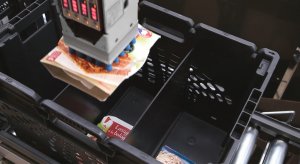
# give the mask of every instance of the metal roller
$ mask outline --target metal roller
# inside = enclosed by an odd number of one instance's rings
[[[247,164],[255,147],[255,145],[257,138],[258,134],[258,130],[256,128],[252,127],[248,127],[246,130],[244,137],[242,139],[241,144],[234,158],[232,163],[235,164]]]
[[[270,142],[269,142],[261,159],[260,164],[283,164],[287,153],[288,145],[284,140],[280,139],[276,139]]]

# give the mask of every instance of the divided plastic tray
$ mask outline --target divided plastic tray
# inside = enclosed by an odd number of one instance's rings
[[[25,142],[58,161],[66,163],[84,162],[139,163],[156,163],[155,157],[159,152],[162,146],[166,145],[180,152],[195,162],[222,162],[230,160],[233,156],[243,132],[247,126],[259,100],[267,85],[279,59],[277,52],[266,49],[257,50],[254,44],[218,30],[203,24],[198,25],[194,28],[191,20],[182,16],[145,1],[141,6],[141,11],[148,11],[140,15],[141,23],[146,27],[164,36],[152,49],[146,64],[135,76],[123,83],[107,102],[101,103],[71,87],[67,87],[58,95],[54,101],[41,99],[35,92],[1,73],[0,93],[1,115],[7,118],[8,124],[17,134]],[[108,139],[104,133],[95,125],[107,114],[114,115],[135,126],[125,142],[115,139]],[[151,12],[162,15],[162,21],[158,22],[151,16]],[[98,138],[96,142],[88,138],[86,134],[91,134]],[[175,25],[171,27],[167,25]]]
[[[160,92],[140,119],[128,137],[126,142],[152,156],[156,156],[162,147],[166,145],[178,151],[197,163],[218,163],[223,162],[228,158],[232,158],[232,154],[235,150],[243,133],[249,122],[259,100],[267,85],[279,59],[279,55],[275,52],[267,49],[256,51],[256,46],[252,43],[238,38],[203,24],[196,26],[197,35],[195,41],[195,48],[191,54],[186,58],[175,73]]]

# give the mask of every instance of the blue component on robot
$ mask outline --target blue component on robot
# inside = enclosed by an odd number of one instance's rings
[[[122,51],[119,56],[122,57],[123,57],[127,54],[123,51]]]
[[[136,38],[134,38],[131,42],[130,44],[134,45],[136,42]]]
[[[114,61],[114,63],[119,63],[119,58],[117,57]]]
[[[69,48],[69,50],[70,54],[74,54],[81,58],[82,58],[88,61],[89,62],[93,63],[98,66],[103,66],[103,63],[88,56],[86,56],[86,55],[71,48]],[[122,51],[119,55],[119,57],[124,57],[126,55],[126,51],[128,52],[133,51],[134,47],[134,44],[136,44],[136,39],[135,37],[125,49],[124,51]],[[112,71],[113,69],[112,65],[111,64],[107,64],[106,66],[105,64],[105,69],[108,71]],[[118,63],[119,62],[119,58],[117,57],[114,61],[114,63]]]
[[[113,70],[112,65],[109,64],[105,66],[106,70],[108,71],[112,71]]]
[[[131,50],[131,46],[129,44],[125,49],[125,51],[130,51]]]
[[[75,55],[76,55],[81,58],[84,59],[89,62],[101,67],[102,66],[104,66],[104,64],[101,62],[97,60],[93,59],[93,58],[86,55],[71,48],[69,48],[69,53]],[[105,68],[107,71],[112,71],[113,67],[112,69],[112,65],[105,65]],[[114,62],[117,63],[119,62],[119,58],[116,58]],[[124,54],[125,56],[125,53]]]

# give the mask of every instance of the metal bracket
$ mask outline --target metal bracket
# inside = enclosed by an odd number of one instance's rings
[[[288,119],[286,121],[282,121],[289,124],[294,120],[295,115],[295,111],[271,111],[269,112],[261,112],[261,114],[262,114],[270,116],[275,115],[289,115]]]

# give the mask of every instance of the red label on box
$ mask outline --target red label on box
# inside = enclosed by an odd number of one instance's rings
[[[132,128],[132,125],[129,124],[113,116],[107,116],[102,119],[101,123],[98,124],[98,127],[102,129],[106,134],[109,137],[118,138],[122,140],[125,140],[127,136],[130,132]]]
[[[47,60],[52,62],[56,60],[61,54],[61,52],[56,50],[54,51],[50,54],[51,55],[47,57]]]
[[[114,122],[110,127],[107,132],[108,133],[106,133],[108,137],[114,137],[118,138],[122,140],[125,140],[130,131],[131,130],[127,128],[115,122]]]

